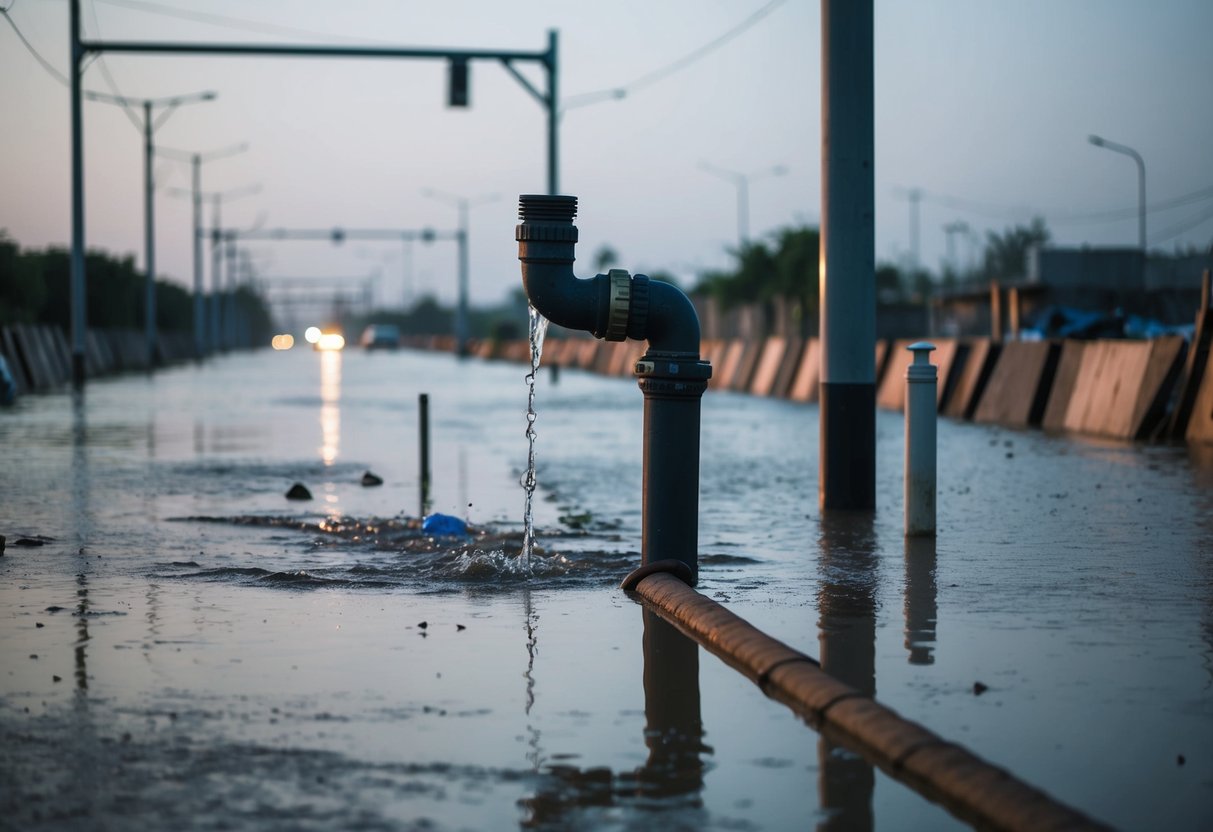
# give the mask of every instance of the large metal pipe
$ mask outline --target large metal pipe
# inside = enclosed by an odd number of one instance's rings
[[[565,328],[585,331],[610,341],[648,340],[649,348],[634,369],[644,398],[644,474],[642,546],[642,563],[673,559],[687,565],[692,582],[697,572],[697,546],[700,401],[711,374],[710,365],[699,357],[700,330],[698,317],[690,300],[674,285],[618,270],[581,280],[572,272],[578,231],[573,224],[578,202],[573,196],[527,195],[520,196],[520,223],[516,229],[524,288],[533,307],[550,321]]]
[[[821,349],[819,497],[823,509],[873,509],[875,505],[875,360],[873,26],[873,0],[822,0],[822,119],[823,137],[820,308]]]

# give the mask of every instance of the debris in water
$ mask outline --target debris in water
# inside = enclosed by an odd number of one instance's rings
[[[287,499],[294,500],[312,500],[312,494],[302,483],[296,482],[291,487],[285,495]]]
[[[19,537],[12,544],[16,546],[29,547],[39,547],[44,545],[48,542],[52,542],[54,538],[44,537],[39,535],[31,537]]]
[[[3,556],[4,552],[6,539],[4,535],[0,535],[0,556]]]
[[[425,630],[428,626],[428,622],[426,621],[422,621],[417,625],[420,629]]]
[[[428,534],[439,536],[468,535],[467,524],[461,519],[447,514],[435,513],[425,517],[422,523],[422,531]]]
[[[41,622],[36,622],[35,626],[37,627],[35,628],[43,628],[45,625]]]
[[[461,624],[456,624],[457,631],[464,631],[466,628],[466,626]]]
[[[987,685],[979,681],[975,681],[973,685],[973,691],[974,695],[978,696],[985,692],[989,689]]]
[[[57,675],[52,676],[54,684],[62,681],[61,677]]]
[[[1177,755],[1177,764],[1182,767],[1186,762],[1185,756],[1182,754]]]
[[[362,476],[361,481],[361,485],[365,487],[376,486],[382,485],[384,481],[382,478],[368,470]]]

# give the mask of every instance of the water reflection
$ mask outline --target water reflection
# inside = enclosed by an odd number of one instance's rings
[[[602,809],[635,813],[625,828],[655,828],[662,813],[675,812],[679,828],[700,828],[706,825],[702,796],[706,766],[705,757],[713,752],[704,742],[699,682],[698,645],[652,611],[642,608],[645,712],[644,741],[649,753],[644,765],[632,771],[616,773],[606,767],[580,767],[562,764],[544,766],[543,771],[548,777],[533,795],[520,802],[525,811],[521,826],[528,829],[563,829],[585,825],[586,820],[620,816],[593,814]]]
[[[322,351],[318,353],[320,361],[320,394],[321,400],[320,421],[322,433],[321,458],[326,466],[334,464],[338,456],[340,444],[340,404],[342,373],[342,353],[338,351]]]
[[[822,582],[819,597],[820,661],[823,670],[866,695],[874,696],[876,691],[875,674],[876,594],[879,577],[876,534],[870,514],[823,514],[820,527],[820,565]],[[821,737],[818,744],[820,772],[819,793],[823,817],[817,828],[821,830],[871,830],[873,826],[872,800],[875,778],[873,767],[857,755]]]
[[[936,537],[905,537],[905,559],[906,579],[904,603],[905,629],[905,646],[909,653],[909,663],[915,665],[929,665],[934,663],[934,647],[936,639],[937,610],[936,557]]]
[[[700,806],[705,766],[702,756],[712,751],[703,741],[705,733],[702,725],[699,679],[698,645],[650,609],[643,609],[643,632],[645,711],[645,741],[649,754],[646,765],[635,773],[637,793],[652,797],[687,797],[689,805]]]

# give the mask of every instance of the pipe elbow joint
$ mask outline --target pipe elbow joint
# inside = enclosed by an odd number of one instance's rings
[[[689,298],[674,285],[618,269],[586,279],[578,279],[573,272],[574,252],[579,233],[573,223],[577,207],[577,197],[554,195],[522,195],[519,199],[519,224],[516,228],[524,289],[532,306],[552,322],[565,328],[582,330],[609,341],[647,340],[654,352],[698,356],[700,333],[698,316]]]

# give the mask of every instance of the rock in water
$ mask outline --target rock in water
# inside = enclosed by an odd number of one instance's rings
[[[312,493],[301,483],[296,482],[286,493],[286,498],[292,500],[312,500]]]
[[[363,475],[361,479],[361,485],[365,487],[375,486],[379,486],[383,484],[383,479],[375,474],[368,470]]]

